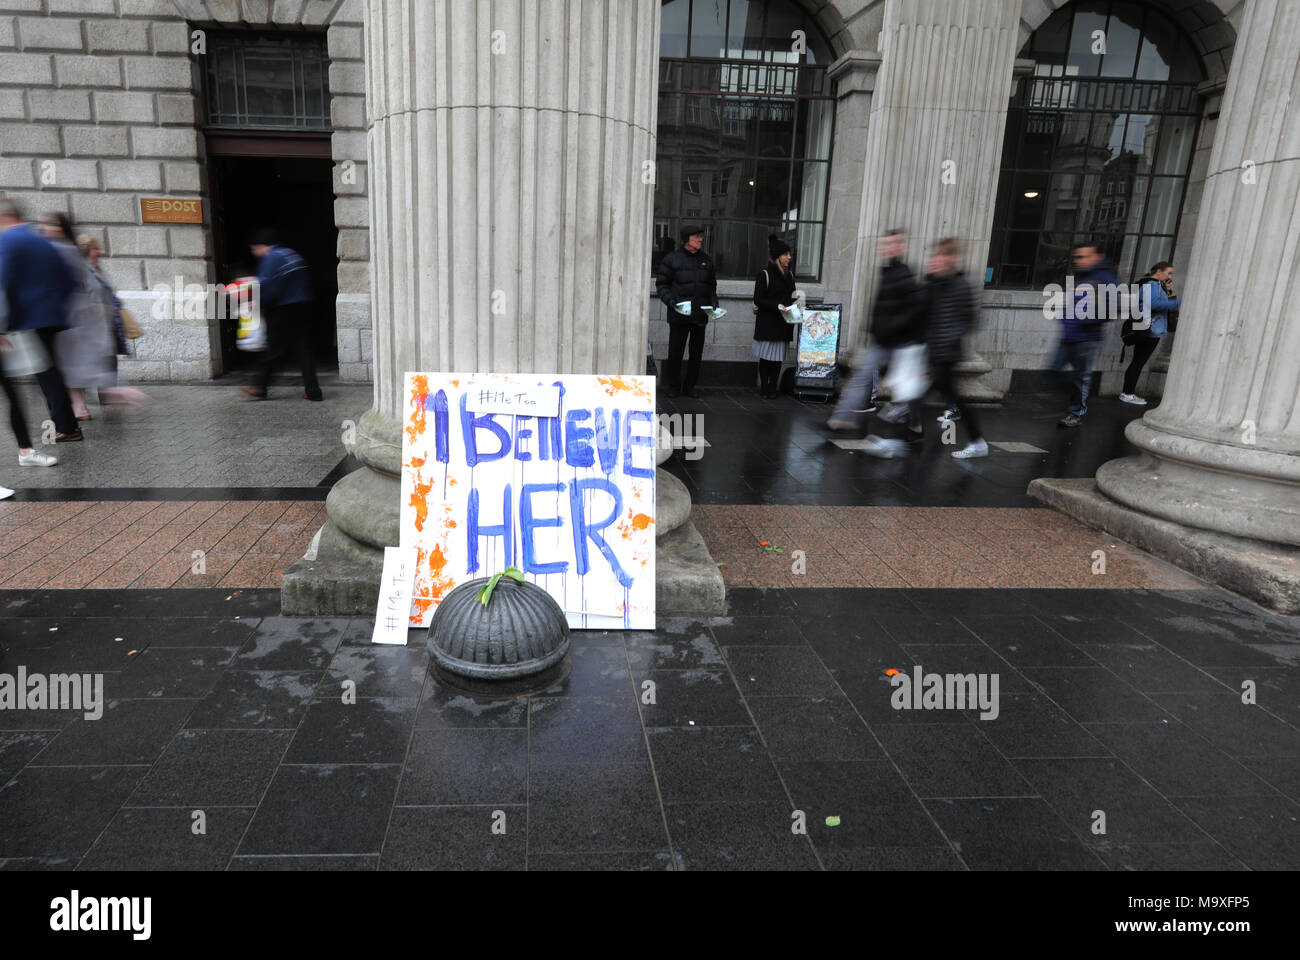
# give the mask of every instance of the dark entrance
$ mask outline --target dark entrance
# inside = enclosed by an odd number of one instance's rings
[[[217,281],[224,283],[257,273],[257,263],[249,249],[249,237],[260,228],[274,229],[281,242],[297,251],[307,261],[312,279],[316,317],[315,351],[320,371],[337,369],[335,298],[337,294],[337,233],[333,213],[332,161],[326,157],[213,155],[210,149],[211,194],[213,201],[213,225]],[[221,351],[223,371],[244,368],[255,362],[257,355],[235,349],[235,320],[221,321]],[[258,147],[273,146],[265,140]]]

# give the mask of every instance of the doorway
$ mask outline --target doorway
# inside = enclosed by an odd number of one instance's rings
[[[260,229],[273,229],[280,243],[297,251],[307,263],[310,273],[317,321],[313,346],[319,371],[337,370],[336,304],[337,288],[337,230],[334,221],[333,161],[327,157],[210,155],[210,168],[216,281],[222,283],[257,273],[257,263],[249,249],[249,238]],[[224,374],[254,365],[258,355],[235,349],[236,320],[221,320],[221,361]]]

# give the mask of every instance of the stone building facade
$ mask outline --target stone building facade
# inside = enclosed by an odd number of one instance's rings
[[[373,376],[366,94],[367,53],[361,0],[3,0],[0,4],[0,191],[18,198],[33,213],[62,210],[103,243],[109,275],[137,316],[149,319],[149,334],[123,368],[131,379],[202,380],[224,372],[229,335],[213,317],[152,317],[159,287],[220,282],[214,224],[213,137],[205,88],[206,55],[194,47],[198,33],[316,38],[327,56],[328,106],[316,133],[328,135],[336,242],[335,344],[341,380],[366,381]],[[852,343],[871,291],[875,232],[896,220],[913,231],[919,245],[949,232],[967,241],[969,274],[982,279],[991,253],[1007,110],[1040,70],[1020,55],[1061,11],[1108,9],[1118,21],[1154,9],[1173,24],[1200,67],[1194,95],[1195,139],[1185,169],[1171,258],[1180,274],[1186,272],[1242,5],[1238,0],[1135,0],[1131,3],[1006,0],[1006,23],[990,33],[987,23],[963,25],[960,0],[932,0],[919,19],[967,33],[970,56],[955,65],[918,56],[916,45],[891,65],[887,44],[924,42],[926,33],[886,23],[887,0],[731,0],[726,17],[739,36],[761,7],[773,34],[792,22],[811,35],[833,110],[827,154],[795,156],[795,177],[824,160],[815,237],[799,232],[796,250],[807,251],[808,299],[845,305],[844,350]],[[1057,326],[1043,314],[1041,285],[993,283],[984,289],[984,323],[971,344],[987,365],[982,385],[997,393],[1010,389],[1017,374],[1045,367]],[[741,242],[720,291],[730,316],[710,326],[704,358],[714,364],[703,382],[744,382],[751,372],[752,279],[764,260],[750,239]],[[929,82],[953,100],[946,142],[906,142],[918,111],[947,108],[944,103],[905,102],[911,88]],[[915,168],[923,152],[930,166],[952,154],[958,177],[944,203],[918,210],[908,186],[940,172]],[[142,223],[140,200],[146,196],[204,200],[202,224]],[[687,18],[692,46],[673,50],[672,25],[690,0],[661,3],[661,91],[669,60],[694,61],[700,20]],[[1103,392],[1117,392],[1120,373],[1118,334],[1111,334],[1098,361]],[[663,306],[649,300],[649,347],[662,358],[668,341]],[[738,63],[752,57],[745,43],[727,38],[709,56]],[[1152,363],[1143,389],[1160,392],[1168,347]],[[661,217],[656,197],[656,233],[672,234],[690,208]],[[762,215],[727,228],[760,236]],[[768,37],[755,39],[758,61],[772,64]],[[896,148],[895,171],[881,179],[881,166]],[[659,111],[659,150],[665,145],[665,115]]]

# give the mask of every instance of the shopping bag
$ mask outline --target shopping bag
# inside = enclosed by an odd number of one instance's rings
[[[924,345],[913,345],[894,350],[882,385],[888,389],[891,399],[896,403],[908,402],[923,397],[930,387],[927,350]]]
[[[267,349],[267,335],[265,322],[261,316],[256,295],[256,278],[242,278],[226,287],[227,294],[234,298],[238,316],[236,347],[242,351],[254,352]]]
[[[0,333],[0,337],[7,341],[8,347],[0,346],[4,372],[7,377],[20,377],[38,374],[48,369],[51,365],[50,358],[42,343],[34,331],[25,330]]]

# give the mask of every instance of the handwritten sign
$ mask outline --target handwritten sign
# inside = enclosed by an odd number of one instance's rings
[[[142,223],[203,223],[202,199],[198,198],[175,199],[169,198],[140,198],[141,216]]]
[[[427,626],[439,601],[458,584],[516,567],[555,598],[575,629],[653,629],[655,589],[655,457],[657,438],[653,378],[634,376],[567,376],[407,373],[405,383],[401,523],[401,544],[417,551],[411,626]]]
[[[417,555],[414,549],[399,547],[386,547],[383,570],[381,576],[379,601],[372,644],[405,645],[407,641],[412,600],[411,592],[416,566]]]

